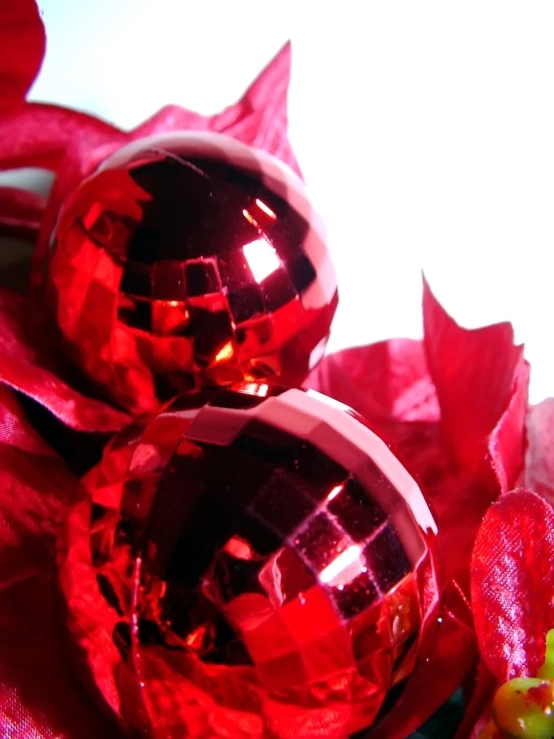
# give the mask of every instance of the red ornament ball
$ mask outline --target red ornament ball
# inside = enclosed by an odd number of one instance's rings
[[[302,181],[276,158],[218,133],[185,133],[142,140],[113,154],[63,205],[53,237],[48,267],[48,295],[53,315],[74,361],[121,406],[135,412],[150,411],[177,394],[203,385],[220,385],[238,381],[278,377],[283,384],[300,384],[324,351],[338,299],[335,273],[329,257],[322,223],[309,202]]]
[[[112,442],[101,463],[86,480],[90,494],[74,504],[68,518],[59,573],[68,606],[69,628],[89,678],[125,724],[154,737],[342,738],[373,723],[409,677],[422,650],[422,639],[436,604],[437,587],[432,552],[436,527],[419,487],[387,447],[352,411],[317,393],[250,383],[225,389],[204,390],[181,397],[154,418],[133,425]]]

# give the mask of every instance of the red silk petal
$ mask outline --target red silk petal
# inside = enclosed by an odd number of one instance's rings
[[[530,375],[530,367],[521,355],[514,371],[511,396],[508,405],[491,434],[488,441],[488,448],[491,464],[500,485],[501,492],[505,493],[514,487],[523,467],[524,459],[525,435],[525,423],[528,410],[528,391]]]
[[[35,0],[0,0],[0,47],[1,51],[0,62],[0,114],[15,108],[24,100],[25,96],[35,79],[41,67],[44,55],[46,42],[45,32]]]
[[[528,444],[525,458],[524,487],[533,490],[554,504],[554,398],[549,398],[529,410],[527,418],[527,438]]]
[[[259,75],[238,104],[251,112],[251,122],[248,126],[249,116],[245,115],[235,125],[226,125],[225,129],[227,133],[268,152],[285,162],[301,177],[301,172],[287,135],[288,123],[287,108],[288,90],[290,82],[291,54],[291,45],[288,41],[274,58]],[[216,117],[218,131],[227,111]],[[240,125],[243,120],[248,125]]]
[[[487,439],[510,403],[517,366],[522,360],[522,347],[514,347],[512,326],[506,323],[473,330],[463,329],[443,310],[425,281],[423,302],[426,352],[430,370],[439,398],[444,433],[454,460],[469,470],[482,463],[487,453]]]
[[[466,698],[466,706],[463,719],[457,731],[455,739],[467,739],[469,736],[472,739],[477,739],[481,730],[490,718],[491,705],[494,694],[497,687],[497,682],[488,669],[484,662],[480,662],[478,666],[471,691]]]
[[[443,561],[447,576],[455,577],[466,593],[469,594],[469,562],[476,534],[482,519],[490,504],[502,493],[506,492],[514,486],[523,466],[525,417],[527,406],[529,375],[529,367],[521,357],[514,371],[511,396],[507,399],[508,404],[486,442],[482,460],[476,462],[471,472],[462,470],[460,474],[446,476],[430,486],[428,491],[439,525],[443,548]],[[492,381],[484,374],[480,380],[485,386]],[[459,415],[458,421],[464,424],[466,416]],[[471,414],[471,405],[467,410]]]
[[[111,142],[115,145],[122,145],[126,139],[124,133],[117,128],[93,116],[59,106],[39,103],[26,103],[20,109],[0,120],[0,169],[4,170],[25,167],[35,167],[57,171],[67,147],[73,144],[78,145],[87,162],[87,152],[93,152],[99,147]]]
[[[481,653],[491,671],[500,682],[519,676],[536,675],[544,659],[546,633],[554,624],[554,508],[536,494],[523,490],[507,494],[489,509],[483,520],[476,539],[471,566],[472,598],[476,630]]]
[[[26,452],[41,454],[48,454],[49,450],[42,438],[24,422],[21,410],[17,402],[15,394],[11,390],[0,386],[0,444],[11,445],[16,446]]]
[[[45,199],[37,194],[15,188],[0,186],[0,234],[13,236],[28,239],[35,239],[41,227],[41,221],[46,205]]]
[[[348,349],[326,356],[308,378],[307,385],[342,402],[355,409],[367,419],[386,419],[392,417],[400,421],[436,421],[439,417],[439,409],[434,387],[428,372],[422,342],[400,339],[383,342],[369,346]]]
[[[75,679],[65,653],[60,607],[55,578],[55,539],[66,502],[78,483],[48,446],[28,425],[11,391],[0,387],[0,726],[2,737],[49,739],[53,737],[95,739],[100,736],[115,739],[117,735],[92,704]]]
[[[99,401],[85,397],[56,376],[56,367],[47,354],[55,345],[41,324],[33,305],[17,295],[0,290],[0,381],[37,401],[70,428],[92,432],[108,432],[118,430],[127,422],[128,416]]]
[[[167,106],[132,132],[131,135],[134,140],[155,134],[187,130],[209,130],[227,134],[245,143],[261,149],[275,156],[290,166],[297,174],[301,174],[287,135],[287,97],[290,80],[291,46],[289,41],[258,76],[240,100],[220,113],[207,117],[176,106]]]
[[[21,582],[0,593],[0,718],[1,736],[16,739],[117,739],[122,736],[92,703],[81,687],[68,661],[58,608],[59,601],[53,576],[44,574],[32,580]]]

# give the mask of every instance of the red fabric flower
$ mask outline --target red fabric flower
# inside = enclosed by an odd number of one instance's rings
[[[429,660],[418,665],[395,709],[373,735],[379,739],[399,739],[418,727],[456,688],[475,662],[479,647],[496,680],[536,666],[539,643],[550,623],[549,574],[542,566],[551,562],[550,507],[528,491],[512,493],[489,506],[514,487],[523,465],[529,369],[507,323],[467,332],[446,315],[426,285],[423,296],[425,341],[392,340],[368,347],[346,350],[326,358],[309,379],[309,385],[356,408],[395,451],[426,491],[439,525],[445,587],[440,624],[428,636],[436,641]],[[117,729],[92,705],[74,679],[64,652],[63,613],[58,600],[54,562],[56,534],[68,497],[76,491],[77,481],[68,467],[36,431],[39,427],[58,448],[69,427],[75,432],[65,455],[72,464],[97,432],[108,434],[124,426],[129,417],[98,399],[88,398],[86,383],[51,350],[56,346],[33,302],[6,292],[0,294],[0,455],[0,623],[0,725],[6,736],[81,738],[117,735]],[[21,102],[39,66],[44,48],[43,28],[33,3],[20,1],[15,17],[8,2],[0,3],[0,46],[13,49],[20,43],[32,50],[24,61],[15,53],[15,66],[0,68],[0,81],[8,80],[7,105],[0,112],[0,170],[38,165],[56,173],[55,186],[48,202],[7,187],[0,191],[0,231],[40,234],[33,272],[35,286],[40,283],[45,251],[58,208],[75,186],[111,152],[130,141],[155,133],[188,129],[220,131],[273,153],[298,169],[286,135],[286,102],[290,50],[287,45],[236,105],[210,118],[171,105],[129,133],[89,116],[54,106]],[[549,496],[553,490],[548,440],[550,405],[530,412],[526,485]],[[468,716],[478,717],[494,683],[483,667]],[[499,535],[499,557],[491,557],[491,532]],[[483,516],[473,555],[473,581],[470,589],[470,557]],[[473,626],[470,595],[475,609],[477,638]],[[501,631],[491,628],[491,618],[503,625]],[[541,609],[542,621],[535,620],[535,608]],[[26,43],[16,39],[27,28]]]
[[[377,737],[403,737],[422,723],[457,687],[478,655],[468,603],[469,590],[468,575],[471,549],[480,520],[492,501],[513,484],[522,460],[527,369],[518,346],[514,348],[510,333],[504,325],[470,332],[460,328],[443,311],[426,286],[424,300],[425,342],[393,341],[346,351],[327,357],[311,377],[309,385],[338,398],[359,410],[391,445],[428,492],[441,532],[444,575],[448,583],[443,599],[442,617],[430,661],[419,665],[398,706],[376,733]],[[22,516],[28,529],[20,531],[8,560],[11,570],[17,570],[28,555],[27,540],[48,540],[46,524],[40,514],[34,517]],[[29,488],[28,475],[40,493],[41,507],[54,500],[58,513],[75,482],[68,472],[63,490],[34,481],[33,475],[43,470],[42,462],[19,469],[21,489]],[[83,415],[90,401],[74,396],[69,414],[55,393],[44,399],[39,390],[34,397],[75,428],[83,427]],[[36,717],[41,689],[37,686],[35,698],[22,697],[19,712]],[[10,397],[12,413],[6,416],[3,427],[22,429],[22,419],[14,426],[14,398]],[[36,370],[38,349],[26,366],[20,365],[20,377]],[[121,420],[106,406],[100,407],[115,427]],[[49,616],[52,630],[61,622],[61,614],[53,609]],[[458,432],[455,427],[468,425],[474,430],[472,434]],[[498,361],[491,362],[490,344],[495,344]],[[14,515],[24,503],[26,497],[18,495]],[[18,431],[21,444],[28,444],[27,436]],[[84,736],[69,729],[62,736]],[[470,369],[466,360],[471,349],[473,358]],[[42,661],[42,646],[34,655]],[[10,690],[18,694],[17,680]],[[44,597],[44,591],[36,591],[36,597]],[[56,588],[51,578],[49,588]]]

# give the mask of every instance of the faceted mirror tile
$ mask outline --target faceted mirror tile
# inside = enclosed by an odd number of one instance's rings
[[[336,517],[353,541],[357,542],[365,540],[386,520],[386,514],[382,509],[357,480],[349,478],[343,486],[338,487],[332,492],[332,496],[328,504],[328,510]]]

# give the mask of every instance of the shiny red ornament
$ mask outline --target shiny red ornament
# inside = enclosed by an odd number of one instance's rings
[[[223,135],[208,133],[184,134],[142,140],[114,154],[64,203],[52,241],[48,272],[50,297],[56,321],[77,364],[123,407],[137,412],[151,410],[177,393],[199,386],[277,377],[285,384],[299,384],[322,355],[337,302],[336,280],[321,223],[308,200],[301,180],[276,158]]]
[[[345,737],[374,723],[394,702],[422,653],[425,631],[437,602],[437,584],[432,551],[436,526],[419,487],[392,453],[353,411],[315,392],[271,387],[264,383],[247,383],[230,388],[193,392],[178,399],[153,419],[132,425],[112,441],[101,464],[85,480],[90,493],[72,505],[61,550],[60,578],[68,606],[68,625],[89,680],[124,723],[153,737]]]

